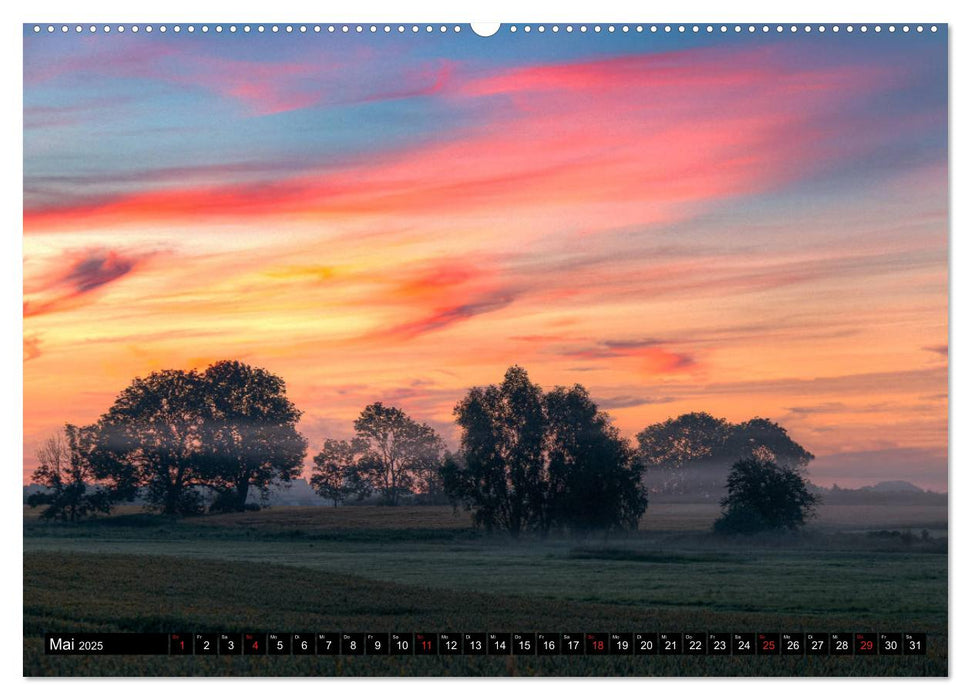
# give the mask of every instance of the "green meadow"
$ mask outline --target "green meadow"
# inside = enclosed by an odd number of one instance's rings
[[[947,563],[946,506],[821,507],[818,519],[803,534],[718,539],[707,532],[718,511],[710,505],[652,504],[638,533],[626,537],[534,540],[484,536],[471,530],[467,514],[436,507],[271,508],[260,512],[175,519],[127,508],[112,516],[73,526],[41,522],[30,510],[24,516],[24,675],[680,675],[947,675]],[[899,631],[928,632],[928,655],[924,657],[733,657],[502,657],[405,658],[397,657],[55,657],[43,655],[42,638],[47,631],[214,632],[385,631],[730,631],[813,632]]]

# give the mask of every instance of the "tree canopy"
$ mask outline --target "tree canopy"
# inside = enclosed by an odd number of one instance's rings
[[[610,422],[609,416],[597,408],[584,387],[575,384],[572,388],[557,387],[545,396],[547,419],[547,453],[549,480],[548,494],[550,517],[545,529],[561,525],[574,532],[585,533],[595,531],[636,530],[640,518],[647,506],[647,497],[640,480],[641,470],[630,445]]]
[[[509,367],[501,384],[472,388],[455,409],[456,420],[462,430],[460,451],[441,469],[445,488],[454,501],[472,510],[476,524],[490,530],[505,530],[515,537],[527,531],[545,534],[557,528],[578,532],[597,530],[635,529],[647,502],[640,484],[640,471],[630,447],[611,424],[607,415],[599,411],[583,387],[557,388],[546,395],[538,385],[532,383],[523,367]]]
[[[729,466],[737,460],[754,458],[771,461],[786,468],[799,470],[803,468],[815,457],[791,438],[784,427],[767,419],[758,417],[735,424],[703,412],[685,414],[648,426],[638,434],[638,458],[646,468],[645,475],[653,490],[666,493],[705,492],[716,492],[722,489]]]
[[[397,505],[403,495],[431,487],[436,480],[444,451],[444,442],[430,426],[413,419],[400,409],[378,402],[366,406],[354,423],[355,438],[350,441],[326,440],[322,451],[315,456],[311,483],[320,495],[339,502],[352,495],[362,499],[376,491],[386,505]]]
[[[203,506],[203,489],[215,490],[219,507],[242,510],[251,487],[264,490],[273,482],[287,482],[299,473],[307,445],[295,428],[300,413],[286,397],[283,380],[268,372],[239,362],[219,362],[200,372],[193,370],[163,370],[132,381],[95,425],[92,460],[96,477],[112,484],[114,491],[131,495],[140,487],[148,501],[167,514],[198,512]]]
[[[767,530],[794,530],[802,526],[808,518],[812,517],[819,498],[809,492],[807,482],[797,471],[760,458],[750,458],[737,461],[732,466],[727,481],[728,494],[721,502],[723,513],[713,528],[718,533],[749,533]]]
[[[322,497],[332,501],[336,507],[353,497],[361,501],[372,494],[372,485],[362,478],[362,472],[357,466],[367,451],[367,444],[358,439],[346,440],[326,439],[322,449],[313,459],[314,465],[310,482],[313,489]]]

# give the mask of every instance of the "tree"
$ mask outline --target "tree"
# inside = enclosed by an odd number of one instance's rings
[[[815,456],[790,438],[785,428],[767,419],[757,417],[731,427],[733,428],[725,449],[733,457],[742,459],[753,458],[774,462],[787,469],[802,470]]]
[[[647,506],[646,494],[641,482],[642,467],[636,461],[634,452],[604,412],[600,411],[582,386],[576,385],[570,389],[558,387],[545,396],[548,432],[547,439],[549,484],[547,490],[548,514],[543,525],[545,530],[559,526],[576,533],[586,533],[594,531],[634,530]]]
[[[646,466],[652,467],[683,468],[687,463],[720,457],[733,427],[724,419],[716,418],[705,412],[697,412],[682,415],[647,427],[637,435],[641,456]]]
[[[371,484],[362,478],[358,466],[360,459],[367,451],[367,444],[358,438],[350,441],[327,439],[320,453],[313,458],[314,465],[310,482],[315,491],[322,497],[333,501],[335,507],[352,497],[362,500],[370,495],[372,491]]]
[[[455,409],[456,421],[463,431],[459,458],[451,460],[442,475],[452,497],[474,510],[475,523],[488,530],[501,529],[515,536],[528,529],[534,528],[540,521],[546,495],[544,482],[546,421],[541,387],[530,382],[527,371],[515,365],[507,370],[502,384],[472,388]]]
[[[28,504],[31,508],[47,505],[40,517],[47,519],[57,519],[74,522],[96,512],[108,513],[111,505],[110,493],[94,483],[96,478],[89,460],[92,437],[92,428],[67,424],[63,433],[57,433],[49,437],[37,452],[38,466],[32,475],[34,482],[47,488],[46,492],[33,494],[28,497]]]
[[[635,462],[633,450],[590,398],[583,386],[558,387],[547,394],[529,380],[526,370],[514,366],[507,371],[502,385],[471,389],[454,411],[463,431],[459,453],[449,457],[441,471],[444,489],[454,502],[473,511],[476,524],[490,530],[505,530],[515,537],[528,531],[544,534],[560,528],[577,533],[635,528],[648,503],[640,482],[641,467]]]
[[[736,461],[750,458],[770,461],[795,470],[803,469],[814,456],[791,438],[783,427],[767,419],[757,417],[737,424],[703,413],[689,413],[647,427],[637,435],[639,445],[638,456],[645,469],[646,480],[654,491],[669,493],[715,494],[723,488],[729,467]]]
[[[243,509],[251,486],[265,491],[271,483],[291,480],[300,470],[307,444],[294,427],[301,414],[286,397],[284,381],[266,371],[237,362],[219,362],[200,372],[193,370],[163,370],[132,381],[97,423],[92,460],[96,477],[112,484],[114,491],[132,496],[140,488],[149,502],[166,514],[198,513],[202,508],[205,488],[219,493],[218,503],[235,510]]]
[[[809,492],[807,481],[794,469],[782,467],[773,462],[757,458],[738,460],[732,467],[727,482],[728,495],[721,501],[723,513],[714,526],[714,531],[722,533],[750,533],[766,530],[799,529],[813,514],[819,498]]]
[[[197,487],[206,486],[205,424],[208,414],[203,377],[194,370],[163,370],[135,380],[125,389],[98,422],[95,455],[97,476],[115,483],[120,489],[126,486],[133,496],[132,487],[142,487],[146,499],[166,514],[193,513],[202,509],[202,499]]]
[[[724,419],[716,418],[705,412],[697,412],[682,415],[647,427],[636,435],[639,444],[638,455],[651,477],[652,485],[660,492],[681,492],[698,484],[687,485],[699,471],[698,466],[729,462],[727,447],[734,426]],[[714,484],[719,484],[724,477],[714,476]],[[689,472],[688,466],[696,468]]]
[[[429,473],[437,473],[442,463],[444,442],[429,425],[417,422],[400,409],[377,402],[366,406],[354,423],[355,439],[348,441],[326,440],[322,451],[314,459],[314,480],[319,494],[326,498],[343,497],[353,494],[360,500],[375,492],[379,493],[383,503],[394,506],[399,503],[402,496],[429,485]]]
[[[210,365],[201,376],[201,390],[205,392],[202,475],[207,485],[221,493],[220,509],[242,511],[245,507],[250,488],[256,488],[264,495],[272,483],[287,483],[300,474],[307,447],[306,441],[295,428],[301,413],[288,398],[284,381],[266,370],[235,361],[224,361]]]

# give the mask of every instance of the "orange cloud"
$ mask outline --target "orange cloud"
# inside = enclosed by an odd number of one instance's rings
[[[25,336],[23,339],[23,361],[26,362],[35,359],[41,355],[40,346],[40,339],[36,336]]]
[[[585,360],[595,360],[621,358],[633,358],[637,360],[637,365],[645,372],[651,374],[664,374],[684,371],[695,368],[698,364],[695,358],[687,353],[673,351],[663,347],[664,343],[653,339],[605,341],[594,346],[577,349],[564,350],[560,353],[565,356]]]

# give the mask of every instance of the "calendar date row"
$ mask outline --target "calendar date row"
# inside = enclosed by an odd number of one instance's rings
[[[764,633],[737,632],[733,633],[701,632],[580,633],[471,632],[397,633],[307,632],[303,633],[182,633],[158,634],[94,633],[45,635],[45,653],[51,655],[150,654],[179,655],[265,655],[270,656],[315,655],[422,656],[481,655],[594,656],[603,655],[794,656],[876,656],[923,655],[927,653],[927,633],[876,632]]]

